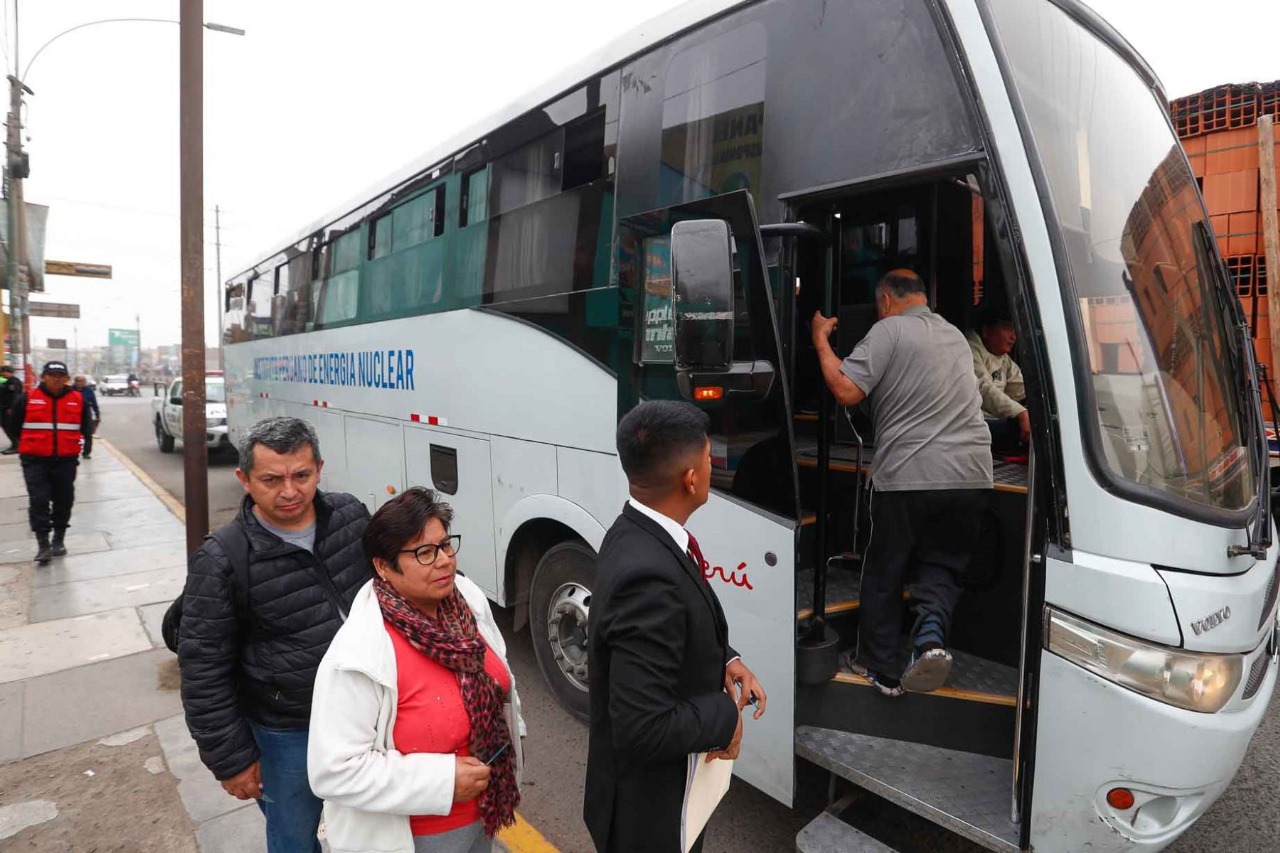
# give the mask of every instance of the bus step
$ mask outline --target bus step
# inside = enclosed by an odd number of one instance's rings
[[[827,572],[826,608],[824,613],[831,615],[856,610],[859,606],[860,569],[833,569]],[[797,602],[797,619],[801,620],[812,616],[814,568],[807,568],[797,572],[796,578]]]
[[[1002,853],[1019,850],[1020,830],[1010,819],[1013,764],[1008,760],[919,744],[802,725],[795,730],[797,755],[855,784],[985,848]]]
[[[896,850],[861,832],[835,815],[824,811],[801,830],[796,839],[796,853],[897,853]]]
[[[912,694],[924,696],[934,696],[1015,708],[1017,704],[1018,674],[1017,669],[951,648],[953,660],[951,671],[946,683],[942,688],[927,694]],[[870,687],[866,678],[851,671],[842,655],[842,667],[833,680],[840,683]]]

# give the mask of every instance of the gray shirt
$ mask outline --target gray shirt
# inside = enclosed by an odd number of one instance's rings
[[[316,525],[314,521],[308,527],[298,530],[288,530],[277,527],[269,523],[260,515],[255,512],[255,516],[265,529],[277,536],[287,543],[301,548],[314,554],[314,546],[316,531]]]
[[[842,372],[865,392],[872,407],[875,450],[872,466],[874,490],[888,491],[992,488],[991,436],[984,419],[969,346],[961,331],[922,305],[877,322],[841,365]]]

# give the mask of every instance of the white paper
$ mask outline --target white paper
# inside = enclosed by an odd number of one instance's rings
[[[685,792],[681,817],[681,850],[687,853],[701,834],[712,814],[729,788],[732,777],[734,761],[718,759],[707,764],[706,753],[695,753],[688,757]]]

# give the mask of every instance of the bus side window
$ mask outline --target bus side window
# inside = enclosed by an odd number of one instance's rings
[[[465,227],[471,224],[485,221],[488,217],[487,193],[488,189],[488,173],[486,167],[464,176],[462,180],[459,227]]]
[[[320,308],[320,315],[317,319],[320,326],[355,319],[358,307],[360,247],[361,229],[356,227],[341,236],[330,245],[330,275],[326,282]]]

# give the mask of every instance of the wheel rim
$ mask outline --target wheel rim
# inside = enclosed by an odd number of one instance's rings
[[[547,633],[549,643],[555,663],[565,677],[574,687],[584,692],[588,692],[587,631],[591,591],[578,583],[566,583],[557,589],[552,596],[548,609]]]

